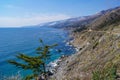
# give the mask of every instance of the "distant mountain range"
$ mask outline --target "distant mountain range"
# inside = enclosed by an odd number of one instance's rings
[[[120,7],[115,7],[117,8],[113,8],[106,10],[100,11],[99,13],[92,15],[79,17],[67,19],[65,20],[56,21],[45,23],[44,23],[37,25],[33,26],[36,27],[34,26],[39,27],[45,27],[45,26],[57,28],[71,29],[76,28],[81,28],[89,24],[94,25],[92,24],[96,22],[96,21],[100,22],[98,20],[104,21],[102,20],[106,17],[107,20],[107,17],[111,15],[110,13],[112,12],[112,13],[117,10],[120,9]],[[32,25],[31,27],[33,27]]]

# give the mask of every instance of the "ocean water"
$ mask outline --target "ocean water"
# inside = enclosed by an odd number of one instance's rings
[[[44,43],[47,44],[52,44],[57,43],[58,45],[58,46],[51,50],[51,55],[52,55],[50,59],[49,58],[49,62],[53,61],[59,58],[60,56],[65,55],[70,55],[74,53],[75,51],[73,47],[68,45],[66,45],[66,43],[69,39],[69,35],[67,31],[62,30],[53,28],[46,27],[42,27],[40,28],[0,28],[0,79],[2,75],[3,76],[8,76],[15,75],[18,71],[23,76],[30,73],[28,72],[30,71],[25,71],[15,67],[15,66],[12,65],[7,62],[7,60],[14,59],[12,60],[16,60],[15,55],[17,55],[19,53],[23,53],[28,55],[32,55],[31,56],[35,54],[35,49],[40,46],[39,40],[40,38],[43,39]],[[63,51],[59,53],[55,50],[60,49]]]

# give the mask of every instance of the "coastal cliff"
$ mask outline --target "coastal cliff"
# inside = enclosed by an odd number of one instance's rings
[[[94,72],[99,71],[103,72],[103,73],[107,74],[107,72],[105,72],[105,70],[113,66],[115,66],[115,75],[114,79],[110,79],[108,78],[106,79],[113,80],[119,80],[120,74],[120,37],[120,9],[119,7],[115,9],[110,11],[105,14],[94,20],[90,23],[84,26],[88,26],[85,29],[81,30],[78,28],[72,32],[72,36],[74,37],[74,41],[72,41],[72,44],[76,47],[77,51],[77,53],[72,55],[68,57],[62,62],[60,63],[59,67],[56,72],[52,77],[52,79],[59,80],[96,80],[98,79],[93,79],[94,73]],[[95,76],[97,74],[96,72]]]

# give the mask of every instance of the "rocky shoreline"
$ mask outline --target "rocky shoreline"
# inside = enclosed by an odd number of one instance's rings
[[[48,66],[50,72],[54,74],[55,74],[57,70],[60,66],[60,64],[69,56],[62,55],[61,57],[56,60],[49,63]]]
[[[68,64],[70,60],[74,59],[74,55],[78,54],[76,53],[79,52],[80,49],[75,45],[73,43],[75,39],[74,39],[72,35],[70,35],[71,38],[72,39],[67,42],[66,41],[66,45],[73,46],[75,50],[75,53],[71,55],[67,56],[69,55],[63,55],[58,59],[50,63],[51,64],[55,65],[52,70],[51,72],[53,72],[53,75],[51,76],[49,76],[49,80],[53,79],[56,80],[60,80],[61,77],[63,77],[63,75],[59,75],[63,73],[62,71],[64,71],[64,69],[67,64],[67,62]],[[59,73],[58,74],[58,72],[59,72]],[[57,77],[56,78],[56,76],[57,76]]]

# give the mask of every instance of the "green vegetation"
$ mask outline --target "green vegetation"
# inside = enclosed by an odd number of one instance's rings
[[[14,65],[19,68],[22,68],[24,70],[31,70],[32,72],[32,74],[30,75],[28,75],[23,79],[28,80],[32,80],[30,79],[34,80],[38,80],[38,77],[42,74],[44,76],[45,80],[47,80],[47,75],[46,66],[47,62],[50,57],[50,49],[55,47],[56,45],[57,47],[57,44],[49,45],[45,45],[41,39],[40,38],[40,42],[42,46],[38,47],[36,50],[37,55],[36,56],[32,56],[26,55],[22,53],[20,53],[16,56],[17,58],[22,60],[22,62],[21,63],[14,60],[9,60],[8,62]]]
[[[94,71],[93,73],[92,80],[115,80],[117,75],[116,74],[116,67],[111,67],[106,69]]]
[[[98,69],[94,71],[93,72],[92,76],[92,80],[115,80],[117,76],[116,72],[117,74],[117,65],[113,64],[115,63],[109,62],[104,66],[103,67],[103,68]]]
[[[95,47],[100,43],[96,41],[93,47],[93,49],[97,48]]]
[[[120,40],[118,43],[118,47],[120,48]]]

